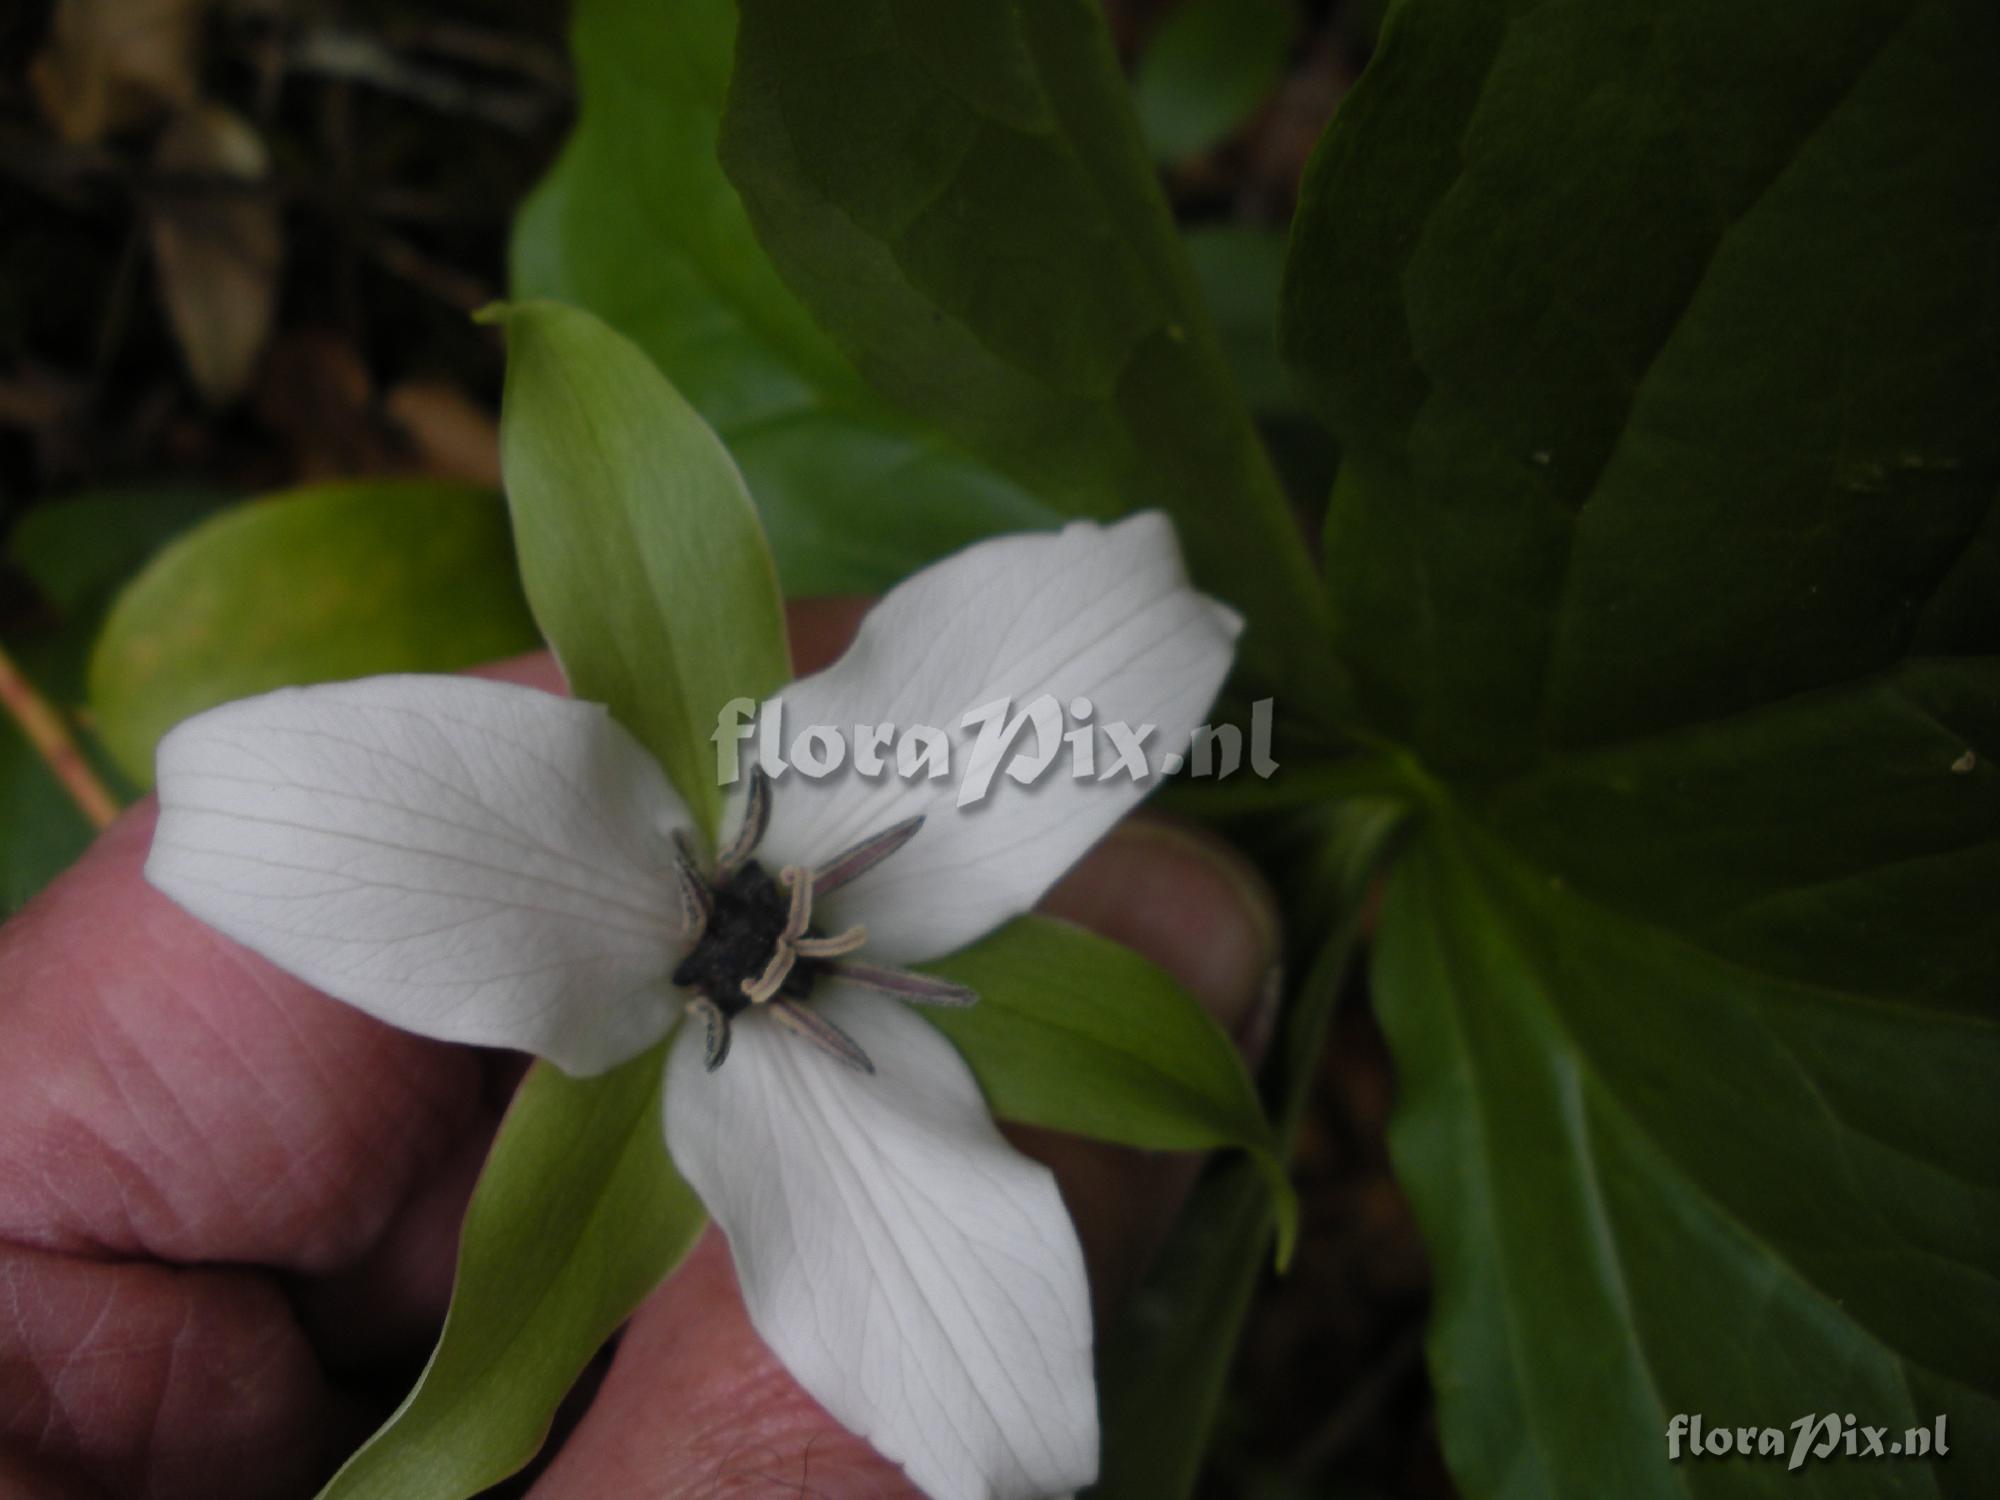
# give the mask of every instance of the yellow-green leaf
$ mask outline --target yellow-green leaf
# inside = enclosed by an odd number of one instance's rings
[[[119,766],[141,786],[151,785],[154,746],[181,719],[224,702],[281,687],[388,672],[446,672],[531,649],[539,642],[517,581],[504,508],[488,490],[428,481],[330,483],[235,507],[188,532],[158,554],[118,597],[94,649],[89,672],[90,699],[100,733]]]

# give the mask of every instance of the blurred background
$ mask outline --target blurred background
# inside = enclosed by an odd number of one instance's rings
[[[504,359],[498,336],[468,315],[509,291],[516,218],[571,139],[581,92],[562,9],[531,0],[429,5],[234,0],[11,0],[0,12],[0,642],[10,714],[0,717],[0,916],[17,908],[78,853],[113,806],[142,792],[153,738],[206,694],[342,673],[346,661],[441,670],[527,648],[535,639],[510,571],[494,430]],[[1306,1227],[1292,1274],[1261,1287],[1224,1410],[1204,1493],[1260,1499],[1451,1493],[1437,1451],[1421,1343],[1428,1282],[1421,1248],[1381,1148],[1392,1083],[1363,993],[1341,1007],[1297,1161]],[[1136,106],[1230,356],[1307,527],[1313,526],[1337,457],[1288,392],[1271,331],[1287,225],[1305,157],[1370,49],[1380,5],[1271,0],[1110,0],[1106,8],[1133,81]],[[809,529],[766,511],[792,592],[879,588],[896,564],[833,555]],[[355,1382],[406,1383],[415,1371],[354,1371]],[[921,495],[909,495],[907,525],[928,536]]]

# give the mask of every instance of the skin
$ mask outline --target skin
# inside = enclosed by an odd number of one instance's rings
[[[423,1356],[447,1302],[457,1225],[520,1059],[412,1038],[317,993],[191,919],[142,881],[155,812],[150,800],[125,813],[80,861],[0,932],[0,1495],[12,1497],[261,1497],[308,1495],[387,1411],[360,1372]],[[810,1494],[847,1500],[914,1496],[897,1472],[833,1423],[789,1378],[748,1326],[721,1236],[712,1229],[686,1263],[636,1312],[594,1400],[532,1492],[533,1500]],[[1188,831],[1147,818],[1123,825],[1052,891],[1043,908],[1125,942],[1175,974],[1253,1053],[1261,1048],[1276,933],[1268,898],[1240,858]],[[1196,1164],[1022,1130],[1016,1142],[1055,1168],[1084,1243],[1100,1319],[1131,1285],[1185,1192]],[[821,600],[792,608],[794,660],[803,674],[838,655],[864,606]],[[560,691],[553,664],[538,656],[487,673]]]

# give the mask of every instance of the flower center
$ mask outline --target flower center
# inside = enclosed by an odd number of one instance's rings
[[[815,869],[787,864],[773,877],[753,855],[769,822],[770,784],[760,769],[753,771],[741,828],[718,857],[713,876],[705,876],[687,843],[678,840],[676,865],[684,930],[693,941],[671,976],[672,983],[691,994],[687,1012],[705,1022],[708,1070],[719,1068],[729,1052],[732,1020],[754,1007],[849,1066],[872,1073],[874,1067],[863,1050],[828,1019],[804,1008],[822,974],[920,1003],[959,1006],[972,1004],[978,997],[965,987],[918,973],[847,959],[866,942],[866,929],[857,925],[830,937],[812,922],[814,901],[861,876],[908,843],[922,827],[922,816],[909,818],[856,843]]]
[[[672,974],[673,984],[706,995],[726,1017],[734,1017],[753,1004],[752,991],[771,968],[786,935],[793,901],[761,864],[751,859],[720,881],[706,885],[710,910],[700,938]],[[826,960],[795,952],[771,998],[807,1000]],[[804,936],[815,941],[825,936],[817,926],[808,924]]]

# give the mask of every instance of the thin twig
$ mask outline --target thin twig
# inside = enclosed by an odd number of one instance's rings
[[[450,73],[411,62],[373,36],[329,28],[315,28],[300,36],[288,54],[289,66],[296,72],[360,84],[381,92],[406,98],[440,113],[470,117],[517,134],[532,135],[550,115],[554,102],[539,93],[474,85]]]
[[[559,51],[497,31],[449,21],[426,21],[391,25],[385,35],[389,45],[401,51],[418,51],[496,72],[510,72],[544,86],[551,93],[566,97],[574,92],[574,77],[566,61]]]
[[[479,279],[425,255],[405,240],[386,232],[377,232],[361,236],[361,247],[383,268],[451,307],[470,314],[494,301],[495,291]]]
[[[90,823],[99,830],[109,825],[119,813],[119,803],[88,763],[59,713],[16,668],[4,648],[0,648],[0,702],[23,730],[27,740]]]
[[[102,392],[130,322],[139,274],[144,264],[145,237],[142,229],[136,227],[126,232],[100,321],[91,379],[92,390]]]
[[[393,187],[347,197],[334,190],[321,176],[276,171],[252,178],[229,174],[162,170],[95,147],[78,147],[9,129],[0,121],[0,176],[16,181],[24,187],[77,213],[123,211],[134,199],[148,203],[214,200],[274,200],[285,204],[300,203],[323,213],[356,205],[368,216],[419,222],[451,222],[495,216],[491,202]]]

